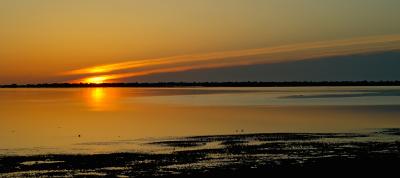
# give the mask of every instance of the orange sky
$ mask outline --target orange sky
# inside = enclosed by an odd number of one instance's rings
[[[338,48],[337,41],[374,38],[378,37],[386,40],[384,48],[374,40],[367,43],[351,45],[355,52],[365,51],[388,50],[399,46],[387,41],[390,34],[395,40],[400,32],[400,26],[398,22],[400,1],[392,0],[341,0],[325,2],[318,0],[253,0],[249,1],[233,0],[204,0],[200,1],[172,0],[90,0],[82,1],[54,0],[1,0],[0,8],[0,84],[11,83],[32,83],[77,81],[90,76],[85,70],[110,64],[105,72],[104,67],[99,71],[123,81],[123,77],[206,67],[216,67],[271,62],[254,56],[266,55],[276,60],[294,60],[321,55],[321,52],[332,54],[350,53],[343,48]],[[315,43],[321,45],[334,45],[328,48],[314,47],[305,53],[297,49]],[[286,46],[292,48],[287,52],[276,52],[275,50]],[[70,72],[75,74],[84,71],[77,75],[59,75]],[[298,58],[289,57],[295,55],[304,54]]]
[[[217,52],[204,54],[186,55],[152,59],[136,60],[132,60],[127,62],[108,64],[96,66],[64,72],[60,75],[73,75],[84,74],[90,76],[71,81],[72,82],[99,83],[117,81],[124,78],[140,76],[159,73],[183,71],[196,69],[213,68],[232,66],[263,64],[318,58],[377,52],[392,50],[400,50],[400,35],[388,35],[386,36],[379,36],[329,41],[306,43],[273,47],[232,51]],[[135,72],[118,72],[128,69]]]

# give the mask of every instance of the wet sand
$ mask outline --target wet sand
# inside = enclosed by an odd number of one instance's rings
[[[330,174],[344,174],[348,171],[355,173],[359,172],[366,173],[376,173],[382,175],[396,172],[400,161],[400,129],[387,129],[373,130],[361,133],[276,133],[254,134],[220,135],[173,138],[165,140],[152,141],[145,144],[168,148],[172,151],[160,153],[122,153],[100,154],[82,154],[78,155],[68,154],[37,155],[27,156],[13,156],[7,155],[0,157],[0,177],[28,177],[49,176],[86,177],[90,176],[149,177],[215,177],[230,176],[263,177],[270,175],[301,174],[317,174],[320,170]]]

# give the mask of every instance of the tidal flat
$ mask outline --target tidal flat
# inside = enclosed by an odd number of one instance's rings
[[[372,172],[377,173],[382,171],[386,173],[396,172],[397,168],[400,163],[400,129],[396,128],[379,129],[356,133],[267,133],[201,136],[170,138],[163,140],[159,139],[145,143],[151,145],[168,148],[166,152],[153,152],[93,154],[63,154],[29,155],[22,156],[14,155],[3,155],[0,159],[0,177],[88,177],[92,176],[135,177],[203,177],[240,176],[263,177],[267,175],[282,175],[296,173],[315,173],[316,169],[320,171],[333,171],[332,174],[338,174],[347,171],[354,172],[361,171],[365,173]]]

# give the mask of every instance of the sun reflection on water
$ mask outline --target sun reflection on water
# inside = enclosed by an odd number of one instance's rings
[[[116,110],[119,108],[117,99],[119,98],[118,90],[115,90],[111,88],[89,88],[85,94],[85,99],[87,104],[91,110],[96,111],[107,111]]]
[[[92,95],[91,97],[95,103],[99,103],[103,101],[101,100],[103,100],[105,96],[104,89],[102,88],[95,88],[93,89],[92,90],[91,95]]]

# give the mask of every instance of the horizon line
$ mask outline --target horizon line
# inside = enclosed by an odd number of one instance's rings
[[[47,83],[25,84],[0,84],[0,88],[76,88],[109,87],[172,87],[235,87],[276,87],[317,86],[382,86],[400,86],[400,80],[383,80],[379,81],[369,80],[359,80],[355,81],[240,81],[202,82],[198,82],[194,81],[190,82],[135,82],[109,83]]]

